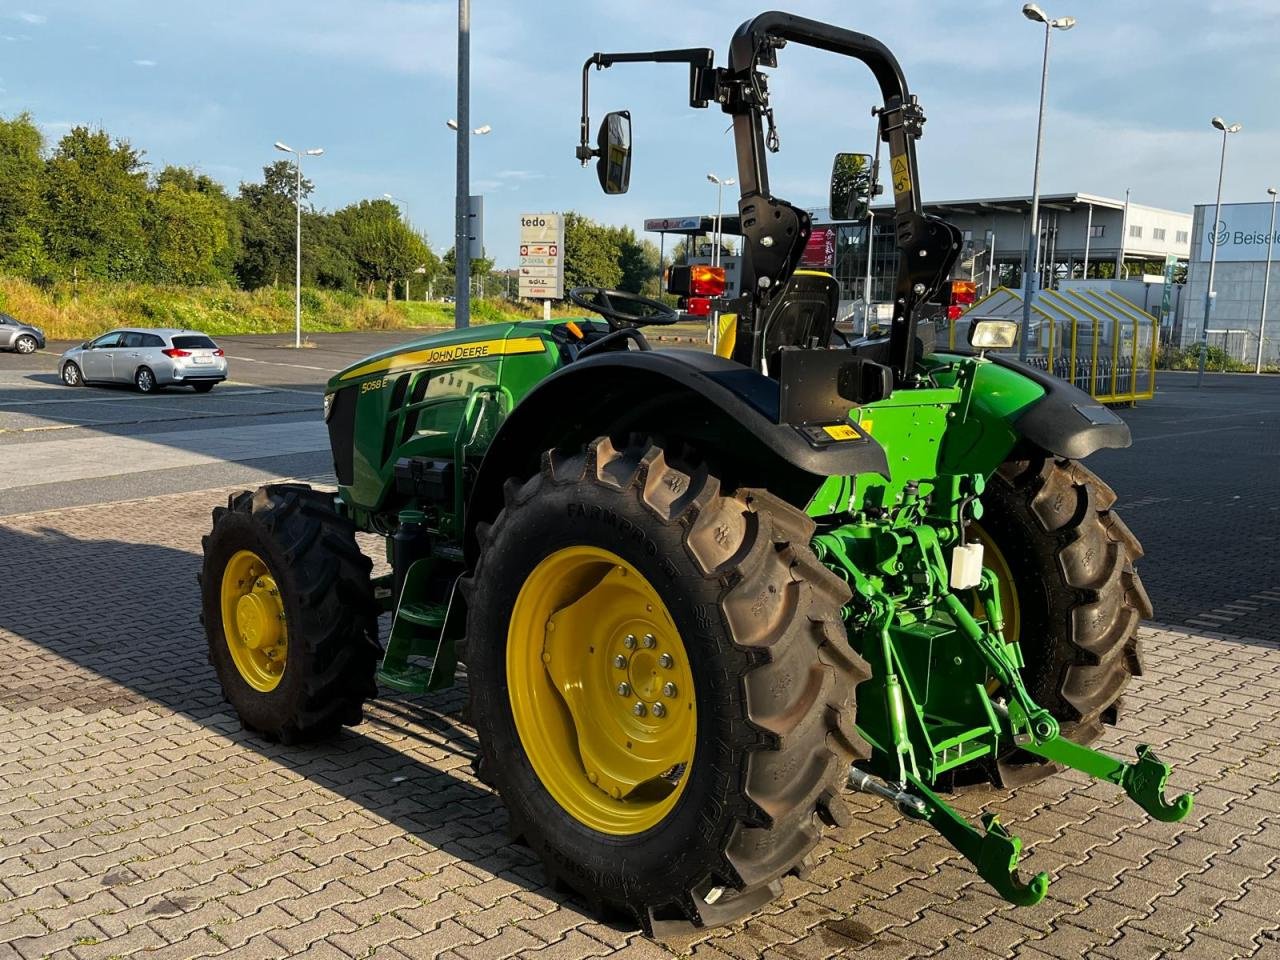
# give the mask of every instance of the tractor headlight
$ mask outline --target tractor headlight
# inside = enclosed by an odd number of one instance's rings
[[[1018,321],[994,318],[975,318],[971,321],[968,333],[968,339],[971,346],[978,350],[1007,349],[1013,346],[1017,339]]]
[[[334,398],[335,394],[330,393],[326,393],[323,398],[323,420],[327,423],[330,417],[332,411]]]

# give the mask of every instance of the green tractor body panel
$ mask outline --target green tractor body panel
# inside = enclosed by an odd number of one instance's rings
[[[549,334],[550,324],[533,321],[497,324],[432,335],[372,356],[333,376],[326,387],[334,403],[328,419],[342,497],[350,509],[371,514],[388,508],[393,515],[401,504],[392,503],[396,463],[407,457],[449,462],[461,453],[460,464],[478,464],[502,419],[531,389],[561,365],[559,348]]]

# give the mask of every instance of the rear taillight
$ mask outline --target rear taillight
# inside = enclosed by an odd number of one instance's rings
[[[220,349],[216,349],[212,352],[214,356],[221,357],[225,355],[224,350]]]
[[[702,265],[693,265],[690,272],[689,293],[694,296],[711,297],[723,295],[726,289],[725,270],[721,267]]]
[[[686,313],[692,316],[709,316],[711,308],[711,300],[706,297],[688,297],[686,303]]]
[[[186,357],[191,356],[191,352],[178,348],[167,348],[162,350],[162,353],[169,357],[174,358]]]

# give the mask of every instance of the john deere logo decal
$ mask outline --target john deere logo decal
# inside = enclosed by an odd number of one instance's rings
[[[1210,242],[1214,245],[1221,245],[1227,242],[1230,236],[1225,220],[1218,220],[1214,225],[1213,229],[1210,235]]]

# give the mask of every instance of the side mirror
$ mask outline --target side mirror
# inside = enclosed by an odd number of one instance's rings
[[[628,192],[631,162],[631,121],[629,110],[609,112],[601,122],[597,139],[597,173],[603,191],[607,194],[622,194]]]
[[[830,187],[830,214],[833,220],[862,220],[868,215],[873,190],[873,158],[868,154],[839,153],[834,157]]]

